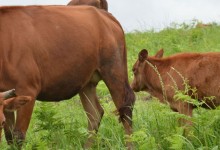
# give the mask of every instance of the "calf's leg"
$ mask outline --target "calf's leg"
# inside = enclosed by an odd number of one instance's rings
[[[193,107],[191,104],[183,102],[179,102],[177,109],[178,112],[187,116],[192,117]],[[188,127],[192,126],[192,122],[189,120],[184,119],[180,119],[179,122],[181,126],[187,126],[185,127],[189,126]]]
[[[179,103],[178,101],[175,105],[171,106],[171,108],[172,110],[180,113],[181,114],[183,114],[187,116],[192,117],[193,108],[193,104],[192,106],[191,104],[179,101]],[[190,128],[192,125],[193,124],[192,121],[182,118],[177,121],[179,121],[179,125],[183,127],[184,129],[184,135],[186,135],[187,136],[190,130]]]
[[[100,104],[99,103],[96,93],[96,84],[90,83],[89,83],[79,92],[81,93],[79,93],[82,104],[87,115],[88,121],[88,130],[90,135],[89,136],[84,146],[86,149],[91,147],[94,142],[95,134],[98,130],[100,122],[104,113],[104,111]]]

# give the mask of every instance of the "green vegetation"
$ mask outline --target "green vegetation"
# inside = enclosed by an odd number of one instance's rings
[[[194,110],[192,121],[194,122],[194,126],[190,130],[188,136],[183,136],[183,128],[178,126],[178,119],[186,116],[177,113],[170,110],[168,106],[160,103],[154,98],[151,100],[146,100],[149,95],[148,93],[141,92],[136,94],[136,102],[133,115],[133,122],[134,132],[130,139],[134,144],[137,150],[211,150],[215,150],[220,149],[220,109],[211,110],[207,110],[200,108]],[[70,100],[57,103],[47,103],[37,102],[35,108],[27,135],[27,139],[23,148],[26,150],[73,150],[80,150],[87,136],[87,119],[78,96]],[[131,70],[132,66],[136,60],[139,51],[144,48],[148,49],[152,56],[162,47],[165,51],[165,55],[169,55],[180,52],[201,52],[220,51],[220,26],[214,23],[209,26],[199,27],[195,27],[196,21],[190,25],[182,24],[173,26],[158,32],[152,31],[128,33],[126,35],[128,54],[128,59],[129,79],[132,80],[133,76]],[[92,149],[99,150],[124,150],[124,133],[122,125],[118,123],[118,119],[114,113],[115,107],[112,101],[109,93],[103,82],[100,82],[98,86],[98,93],[101,103],[104,108],[105,112],[97,137],[96,143]],[[14,149],[7,146],[4,136],[0,148],[1,150]]]

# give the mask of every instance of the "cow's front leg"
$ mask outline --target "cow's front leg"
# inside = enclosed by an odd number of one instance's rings
[[[18,145],[18,147],[21,147],[24,140],[25,140],[26,132],[28,128],[30,121],[34,106],[35,102],[34,98],[32,98],[30,97],[31,100],[25,105],[18,110],[17,111],[17,115],[16,122],[13,135]]]

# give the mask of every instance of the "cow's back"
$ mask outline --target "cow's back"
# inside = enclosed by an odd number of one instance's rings
[[[199,99],[201,99],[205,97],[214,96],[215,96],[215,99],[214,104],[217,106],[220,105],[220,89],[219,85],[220,79],[219,73],[220,74],[219,69],[220,71],[220,62],[219,64],[220,57],[220,53],[206,53],[200,55],[200,59],[199,59],[192,61],[192,62],[186,71],[186,76],[188,79],[190,83],[189,83],[192,87],[196,87],[198,92]],[[208,100],[207,103],[210,103],[210,106],[214,103]]]
[[[105,48],[113,45],[124,44],[123,32],[117,21],[106,12],[98,10],[92,7],[86,7],[82,6],[76,7],[54,6],[31,6],[29,7],[4,7],[0,9],[0,21],[1,29],[0,40],[0,47],[2,55],[3,64],[6,74],[2,78],[4,79],[10,76],[10,80],[0,86],[1,89],[5,85],[10,86],[17,80],[23,84],[31,85],[33,89],[37,89],[39,92],[38,99],[57,99],[59,100],[69,98],[78,92],[91,79],[94,72],[98,71],[102,62],[100,59],[105,57]],[[16,72],[16,70],[23,70],[23,74],[21,71]],[[118,53],[125,53],[123,51]]]
[[[220,95],[219,91],[220,89],[219,85],[220,77],[219,75],[220,65],[219,61],[220,57],[220,53],[210,52],[212,53],[186,53],[174,55],[170,57],[164,59],[159,63],[163,64],[167,67],[161,67],[160,72],[162,72],[164,77],[164,84],[167,85],[168,89],[170,89],[170,85],[174,84],[173,83],[171,79],[172,77],[175,82],[180,90],[185,90],[185,84],[183,84],[183,79],[193,88],[197,88],[198,99],[203,99],[204,97],[215,96],[214,102],[208,101],[207,102],[211,108],[213,104],[217,105],[215,106],[220,105]],[[167,90],[168,95],[167,96],[171,98],[174,94],[171,90]],[[167,75],[168,72],[170,76]]]

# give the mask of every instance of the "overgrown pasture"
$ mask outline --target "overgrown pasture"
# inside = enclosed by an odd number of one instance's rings
[[[179,114],[170,110],[169,106],[159,103],[156,98],[151,98],[149,94],[144,92],[136,93],[136,101],[133,113],[133,124],[134,132],[131,137],[124,137],[123,125],[118,123],[118,117],[116,117],[114,112],[115,108],[110,95],[104,83],[100,82],[98,86],[98,94],[101,103],[104,108],[105,112],[103,119],[101,123],[95,144],[92,149],[97,150],[124,150],[124,139],[134,141],[135,149],[140,150],[216,150],[220,149],[220,107],[213,110],[208,110],[198,107],[194,112],[192,118]],[[26,142],[23,147],[24,150],[78,150],[82,149],[83,144],[87,136],[87,118],[78,96],[66,101],[55,103],[37,102],[35,108],[27,135]],[[137,58],[138,52],[143,48],[148,49],[151,55],[155,54],[159,49],[163,48],[166,56],[180,52],[203,52],[220,51],[220,26],[214,23],[207,26],[195,27],[196,21],[190,25],[182,24],[167,28],[159,32],[151,31],[127,33],[126,36],[128,55],[129,80],[131,81],[133,77],[131,70],[134,63]],[[178,118],[184,118],[191,119],[194,123],[187,136],[184,137],[183,128],[178,125]],[[17,149],[12,146],[9,147],[3,137],[0,149],[4,150]]]

